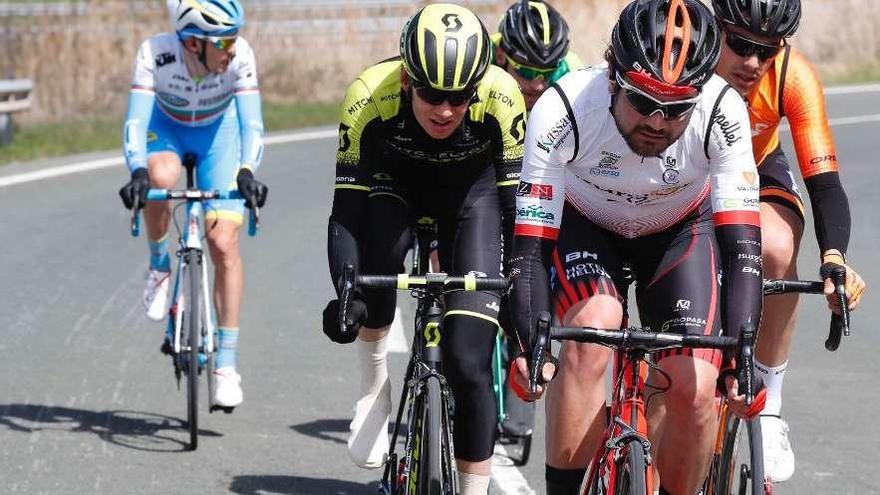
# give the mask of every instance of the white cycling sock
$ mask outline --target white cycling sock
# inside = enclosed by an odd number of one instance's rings
[[[362,396],[373,395],[377,393],[388,379],[387,362],[387,344],[388,338],[387,335],[378,341],[370,342],[364,341],[360,339],[356,339],[356,345],[358,356],[358,362],[361,374],[360,392]]]
[[[784,375],[788,364],[788,360],[777,366],[768,366],[755,360],[755,368],[764,385],[767,390],[766,404],[761,414],[779,416],[781,411],[782,399],[781,395],[783,386]]]
[[[387,337],[378,341],[368,342],[358,339],[356,343],[359,367],[361,372],[360,397],[355,405],[354,418],[350,425],[350,434],[347,444],[350,457],[360,468],[373,469],[382,467],[387,457],[389,446],[388,427],[391,407],[390,386],[386,364],[387,350]]]
[[[487,495],[491,477],[487,475],[486,476],[462,472],[459,472],[460,495]]]

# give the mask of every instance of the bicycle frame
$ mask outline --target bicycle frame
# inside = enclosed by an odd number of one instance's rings
[[[618,476],[617,470],[618,464],[617,460],[621,458],[620,449],[625,448],[630,440],[637,439],[644,449],[646,462],[646,495],[652,495],[654,491],[650,452],[651,444],[648,439],[649,435],[644,395],[645,385],[648,374],[648,365],[644,360],[645,352],[616,350],[614,356],[612,401],[607,410],[609,415],[608,424],[603,434],[602,443],[603,447],[595,453],[580,493],[586,493],[596,482],[603,482],[603,493],[615,493]]]

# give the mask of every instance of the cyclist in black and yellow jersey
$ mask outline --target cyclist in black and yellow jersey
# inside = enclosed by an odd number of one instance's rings
[[[517,81],[523,94],[527,109],[531,109],[541,95],[549,86],[569,72],[583,67],[583,63],[579,57],[569,49],[569,28],[561,14],[550,5],[542,1],[521,0],[507,9],[499,25],[499,32],[494,34],[491,38],[494,49],[494,63],[508,71]]]
[[[332,280],[336,285],[345,264],[351,263],[359,273],[395,274],[403,271],[403,261],[412,239],[411,227],[416,219],[426,215],[437,219],[440,269],[448,273],[499,276],[502,262],[501,235],[512,236],[515,197],[523,151],[525,106],[515,80],[500,68],[490,65],[491,45],[486,28],[472,12],[458,5],[434,4],[423,8],[407,22],[401,37],[400,58],[384,61],[367,69],[349,86],[341,115],[334,198],[328,229],[328,256]],[[491,362],[501,294],[493,292],[458,292],[447,296],[442,341],[444,372],[455,395],[454,440],[462,495],[487,494],[496,427]],[[343,336],[338,330],[338,300],[330,301],[324,311],[324,331],[334,342],[347,343],[355,340],[360,365],[361,399],[357,402],[348,445],[350,455],[361,468],[381,467],[388,449],[387,428],[391,406],[385,339],[395,311],[394,291],[366,291],[355,296],[349,313],[355,322]]]

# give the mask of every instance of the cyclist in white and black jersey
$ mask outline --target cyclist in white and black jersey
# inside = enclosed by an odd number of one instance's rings
[[[143,207],[150,253],[150,261],[143,301],[148,317],[159,321],[166,315],[170,275],[170,262],[167,232],[172,212],[166,202],[145,202],[148,188],[174,188],[180,175],[182,157],[188,153],[197,156],[196,185],[201,189],[226,191],[235,186],[246,200],[209,200],[205,217],[207,239],[215,269],[214,301],[217,309],[219,345],[215,366],[216,385],[212,404],[234,408],[244,400],[236,365],[240,305],[243,291],[244,276],[238,241],[245,203],[260,207],[265,203],[268,188],[253,177],[262,159],[263,126],[255,60],[252,48],[237,34],[246,21],[239,0],[167,0],[167,7],[174,32],[156,35],[143,42],[137,54],[124,129],[124,153],[132,178],[119,192],[127,209]]]
[[[758,324],[761,313],[761,245],[757,170],[752,153],[747,113],[742,98],[713,73],[719,55],[719,30],[709,10],[696,0],[638,0],[625,7],[613,31],[607,68],[586,69],[568,74],[542,96],[530,114],[521,180],[518,190],[512,278],[515,325],[525,350],[538,314],[553,307],[563,325],[619,328],[626,317],[625,265],[633,267],[640,322],[656,331],[736,335],[745,323]],[[648,416],[662,485],[659,493],[694,495],[705,475],[716,428],[713,404],[718,383],[737,415],[756,415],[762,404],[747,407],[736,391],[733,357],[710,350],[682,350],[656,356],[659,366],[671,379],[671,389],[649,401]],[[559,375],[549,390],[547,408],[547,494],[575,494],[590,457],[598,446],[604,426],[604,373],[611,351],[595,345],[566,342],[561,349]],[[527,394],[526,359],[520,355],[513,379],[523,398],[534,400],[543,393]],[[544,364],[544,379],[553,377],[555,362]]]

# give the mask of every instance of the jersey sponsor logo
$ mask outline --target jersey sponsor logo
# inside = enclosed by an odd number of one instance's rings
[[[621,156],[615,153],[602,150],[601,153],[602,157],[600,159],[598,166],[590,168],[589,172],[591,175],[616,177],[620,176],[619,168],[616,164],[620,160]]]
[[[747,184],[754,185],[758,184],[759,180],[759,176],[757,172],[745,171],[741,173],[743,178]]]
[[[207,106],[214,105],[223,101],[231,98],[233,94],[233,91],[228,91],[210,98],[200,99],[198,101],[198,106]]]
[[[443,16],[441,20],[446,27],[446,33],[456,33],[462,29],[463,24],[458,15],[459,14],[450,13]]]
[[[380,98],[380,101],[384,102],[388,102],[396,100],[400,98],[400,93],[390,93],[392,94],[385,95]]]
[[[762,263],[762,255],[755,254],[739,253],[737,257],[737,258],[741,260],[744,259],[758,264]]]
[[[162,67],[169,64],[176,62],[176,55],[170,52],[165,52],[156,56],[155,63],[157,67]]]
[[[536,198],[546,200],[552,200],[553,196],[553,188],[551,184],[534,184],[529,182],[521,181],[518,186],[516,194],[518,196]]]
[[[341,123],[339,130],[339,145],[338,152],[344,152],[348,151],[351,145],[351,141],[348,134],[350,127],[346,125]]]
[[[177,107],[186,107],[190,104],[189,100],[171,93],[163,92],[158,92],[157,95],[162,101],[172,106]]]
[[[347,111],[349,115],[353,115],[364,107],[368,104],[373,103],[373,99],[371,95],[370,97],[362,98],[353,102],[348,108]]]
[[[529,205],[528,207],[522,208],[517,208],[517,218],[524,220],[538,222],[544,224],[551,225],[554,223],[555,217],[553,213],[543,211],[543,205]]]
[[[837,155],[827,155],[823,156],[819,156],[811,158],[810,163],[811,164],[813,165],[827,161],[837,162],[835,161],[837,161],[836,156]]]
[[[742,272],[748,274],[750,274],[757,277],[761,277],[761,272],[759,269],[749,266],[747,266],[742,268]]]
[[[544,134],[539,135],[536,139],[537,146],[549,154],[552,149],[557,151],[564,141],[573,131],[572,123],[569,117],[566,115],[559,120]]]
[[[598,262],[598,254],[587,251],[577,251],[575,252],[571,252],[566,254],[564,259],[566,264],[581,259],[591,259]]]
[[[489,141],[481,142],[465,143],[457,145],[463,150],[459,151],[451,150],[435,151],[405,147],[397,143],[386,141],[389,147],[393,148],[400,153],[414,160],[424,161],[434,163],[440,163],[463,162],[486,151],[492,143]]]
[[[740,122],[730,120],[725,114],[719,113],[713,118],[713,123],[718,124],[718,128],[722,136],[717,136],[713,129],[713,135],[715,135],[717,144],[722,148],[731,146],[742,139],[741,130],[742,126]]]
[[[592,186],[599,191],[603,192],[613,197],[606,198],[607,201],[617,202],[622,200],[633,205],[641,205],[646,203],[650,200],[650,196],[647,194],[638,194],[625,192],[603,187],[595,183],[583,178],[579,178],[584,182]]]
[[[678,311],[686,311],[690,310],[692,302],[690,300],[684,299],[679,299],[676,303],[675,309],[673,310]]]
[[[662,179],[665,184],[677,184],[680,180],[680,173],[677,169],[668,168],[664,170],[662,175]]]
[[[525,133],[525,114],[521,113],[515,117],[511,125],[510,132],[512,137],[516,140],[517,144],[521,145],[524,143]]]
[[[488,309],[492,310],[496,313],[500,312],[500,307],[498,303],[496,301],[492,301],[492,302],[485,305]]]
[[[395,177],[393,177],[387,173],[383,172],[378,172],[380,173],[373,174],[372,177],[377,180],[382,181],[393,181]]]
[[[514,108],[514,102],[512,98],[505,94],[494,90],[489,90],[489,98],[494,99],[499,101],[503,104],[506,104],[510,108]]]
[[[347,176],[337,176],[336,179],[336,183],[348,184],[349,183],[356,183],[357,181],[355,177]]]
[[[661,331],[664,332],[668,331],[671,327],[694,327],[705,328],[707,321],[701,318],[688,316],[684,316],[671,319],[664,322],[661,326]]]
[[[610,279],[611,277],[607,271],[601,265],[593,263],[578,263],[578,264],[567,266],[565,270],[566,279],[571,280],[582,277],[591,276],[605,277]]]

